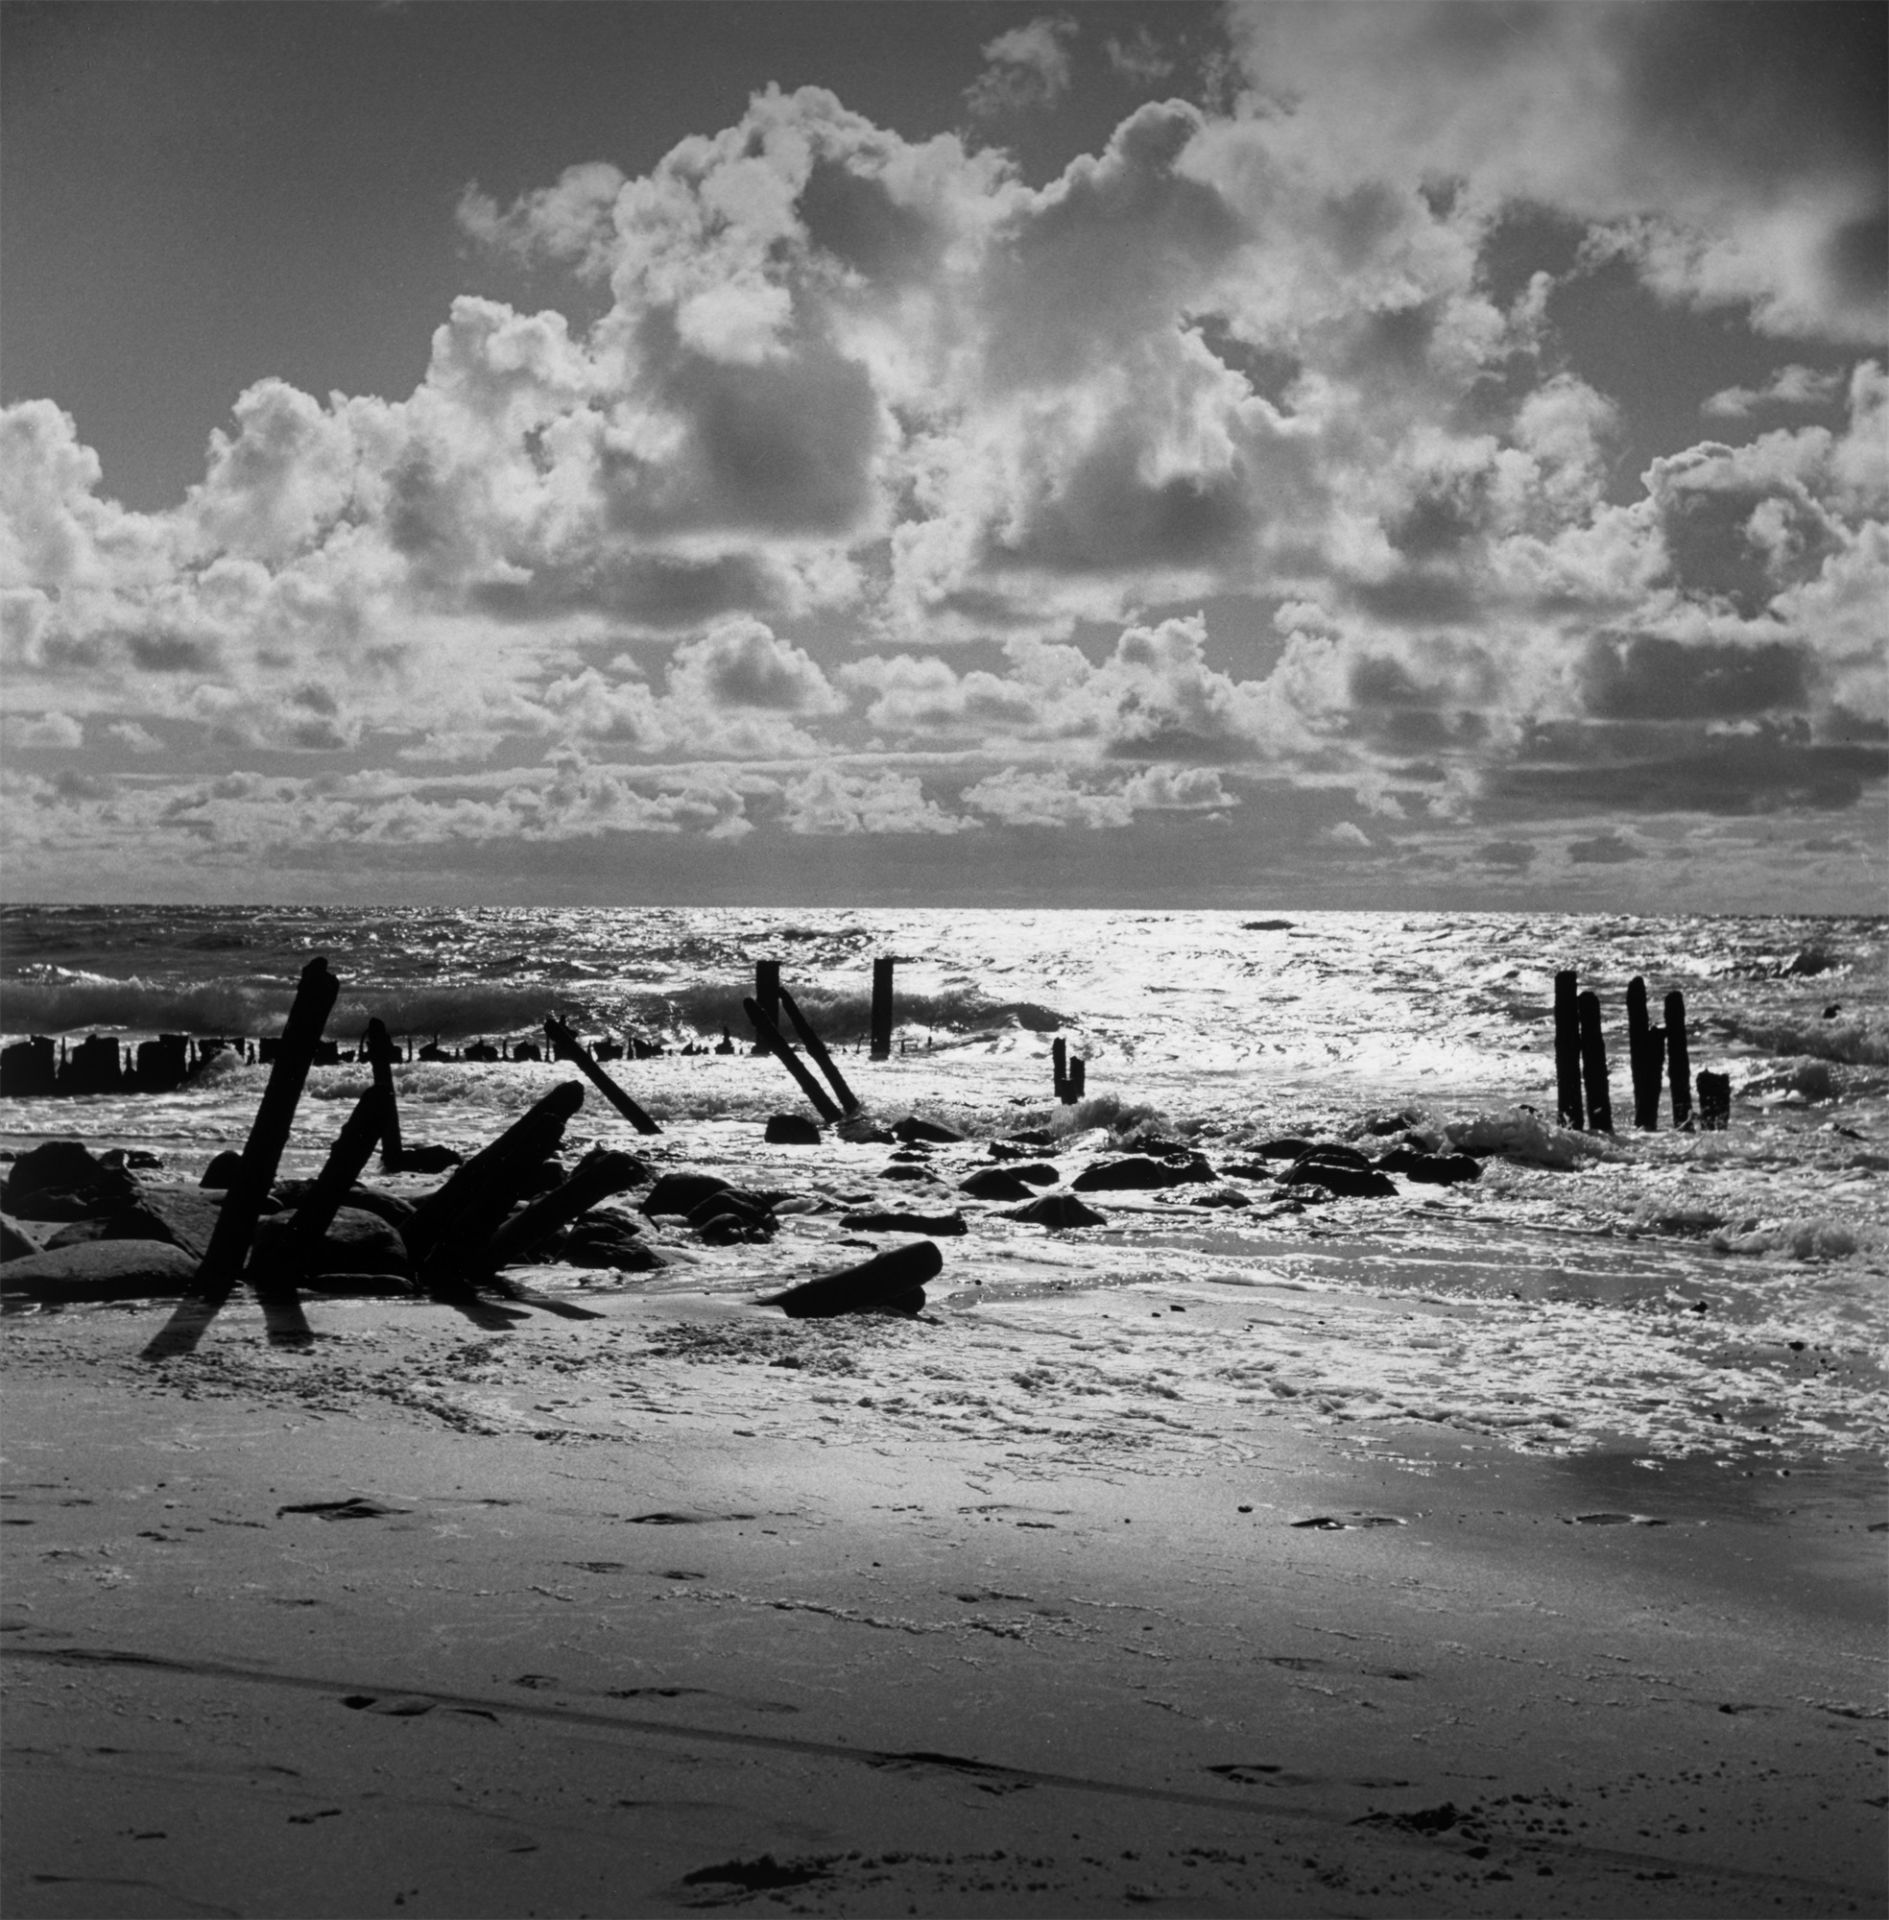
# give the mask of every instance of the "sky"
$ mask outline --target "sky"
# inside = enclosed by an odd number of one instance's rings
[[[1063,905],[1844,912],[1889,910],[1889,271],[1885,8],[1833,0],[1431,0],[1035,5],[926,0],[8,2],[0,17],[0,889],[7,900]]]

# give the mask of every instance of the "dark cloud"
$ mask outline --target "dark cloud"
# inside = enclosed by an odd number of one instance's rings
[[[1513,840],[1500,840],[1487,843],[1475,850],[1472,857],[1480,864],[1512,872],[1520,872],[1533,864],[1537,850],[1531,843]]]
[[[1566,849],[1568,858],[1576,864],[1617,864],[1635,861],[1642,857],[1645,850],[1625,840],[1615,833],[1606,833],[1591,839],[1568,842]]]
[[[1600,719],[1630,721],[1738,719],[1803,709],[1808,703],[1815,658],[1806,645],[1778,640],[1754,644],[1682,642],[1654,635],[1596,635],[1588,643],[1577,676],[1585,711]]]

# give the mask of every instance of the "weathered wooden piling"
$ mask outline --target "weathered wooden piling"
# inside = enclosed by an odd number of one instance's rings
[[[596,1063],[589,1050],[571,1028],[553,1016],[546,1019],[543,1028],[555,1056],[576,1066],[604,1096],[642,1135],[661,1134],[662,1127]]]
[[[1561,1126],[1577,1130],[1585,1129],[1586,1121],[1582,1084],[1580,1025],[1577,999],[1579,979],[1574,969],[1558,971],[1555,980],[1555,1052],[1558,1108]]]
[[[1630,980],[1626,992],[1630,1078],[1633,1092],[1634,1125],[1641,1130],[1654,1130],[1656,1126],[1663,1046],[1655,1043],[1649,1021],[1646,983],[1642,977],[1636,975]]]
[[[1731,1084],[1729,1075],[1702,1069],[1696,1078],[1700,1130],[1725,1130],[1730,1126]]]
[[[0,1097],[44,1097],[56,1093],[58,1066],[52,1040],[46,1036],[34,1036],[0,1049]]]
[[[757,1036],[756,1051],[771,1051],[781,1061],[824,1121],[830,1124],[839,1122],[843,1117],[840,1110],[810,1073],[773,1021],[755,999],[746,999],[744,1009],[753,1025]]]
[[[1580,1029],[1584,1089],[1589,1131],[1613,1133],[1608,1070],[1598,996],[1591,989],[1580,993],[1577,999]]]
[[[379,1103],[381,1118],[381,1143],[383,1160],[391,1165],[399,1161],[403,1150],[396,1094],[392,1073],[394,1051],[390,1036],[383,1022],[375,1017],[369,1021],[365,1036],[365,1050],[372,1069],[374,1094]]]
[[[1664,1005],[1668,1074],[1671,1101],[1672,1123],[1675,1129],[1691,1129],[1692,1090],[1683,993],[1675,989],[1666,995]]]
[[[226,1193],[208,1247],[188,1290],[165,1326],[142,1351],[146,1360],[160,1360],[192,1352],[240,1279],[323,1028],[338,995],[339,984],[320,955],[305,966],[276,1057],[234,1179]]]
[[[1068,1066],[1065,1099],[1068,1104],[1077,1104],[1084,1098],[1086,1089],[1086,1061],[1081,1055],[1071,1059]]]
[[[781,963],[777,958],[756,961],[754,999],[771,1025],[778,1029],[780,1021],[779,997]],[[758,1054],[767,1050],[765,1041],[759,1037],[757,1028],[757,1040],[753,1051]]]
[[[870,1057],[876,1061],[890,1058],[893,1024],[894,957],[882,956],[874,959],[870,1027]]]
[[[1069,1104],[1067,1045],[1064,1037],[1058,1036],[1052,1040],[1051,1054],[1054,1094],[1059,1103]]]
[[[783,985],[780,989],[780,1003],[801,1043],[829,1082],[846,1117],[859,1112],[859,1102],[814,1029],[801,1013],[790,992]]]

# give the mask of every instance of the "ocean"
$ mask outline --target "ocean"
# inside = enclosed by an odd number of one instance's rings
[[[653,1148],[665,1164],[738,1169],[728,1177],[857,1198],[884,1172],[884,1147],[761,1148],[759,1122],[806,1106],[776,1061],[749,1052],[742,1004],[769,958],[872,1114],[935,1117],[970,1137],[943,1156],[934,1212],[990,1140],[1047,1131],[1064,1177],[1144,1125],[1198,1147],[1217,1168],[1257,1167],[1257,1147],[1280,1135],[1458,1146],[1484,1157],[1478,1182],[1288,1211],[1260,1173],[1227,1176],[1239,1204],[1203,1210],[1188,1189],[1115,1207],[1106,1229],[1052,1235],[971,1206],[973,1234],[946,1249],[984,1304],[1057,1290],[1144,1285],[1315,1289],[1333,1302],[1330,1337],[1229,1362],[1215,1390],[1273,1397],[1336,1424],[1417,1419],[1527,1449],[1780,1475],[1878,1460],[1889,1426],[1883,1374],[1889,1287],[1889,919],[1731,916],[1653,918],[1450,913],[104,907],[14,907],[0,911],[0,1026],[5,1035],[256,1038],[278,1031],[306,960],[322,953],[342,986],[327,1032],[348,1054],[376,1015],[409,1053],[541,1040],[544,1017],[662,1051],[611,1068],[665,1129]],[[268,1071],[232,1048],[175,1092],[0,1099],[0,1149],[63,1135],[152,1151],[181,1178],[245,1137]],[[1632,1130],[1623,995],[1639,974],[1657,1018],[1668,990],[1685,994],[1693,1066],[1731,1077],[1733,1113],[1725,1131]],[[395,1071],[406,1137],[474,1150],[570,1069],[547,1063],[409,1059]],[[1614,1136],[1567,1133],[1554,1124],[1553,976],[1568,967],[1600,995],[1613,1074]],[[287,1165],[312,1169],[368,1076],[347,1058],[310,1075]],[[874,958],[896,960],[895,1053],[876,1063],[865,1052]],[[753,1292],[755,1277],[731,1256],[637,1283]],[[651,1151],[592,1093],[569,1137]],[[1050,1091],[1055,1038],[1086,1063],[1085,1100],[1066,1107]]]

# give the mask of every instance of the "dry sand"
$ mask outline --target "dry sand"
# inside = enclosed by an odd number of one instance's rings
[[[707,1908],[835,1914],[1840,1914],[1884,1911],[1881,1509],[1852,1476],[1728,1480],[1724,1470],[1637,1472],[1623,1458],[1534,1459],[1427,1428],[1362,1436],[1229,1393],[1223,1405],[1167,1383],[1211,1378],[1215,1351],[1317,1326],[1318,1293],[1200,1284],[937,1298],[924,1319],[810,1322],[683,1291],[586,1292],[599,1322],[533,1318],[493,1337],[431,1305],[313,1303],[322,1342],[306,1357],[270,1350],[252,1305],[232,1306],[195,1357],[153,1369],[135,1355],[166,1309],[90,1308],[7,1323],[4,1896],[8,1916],[664,1914]]]

